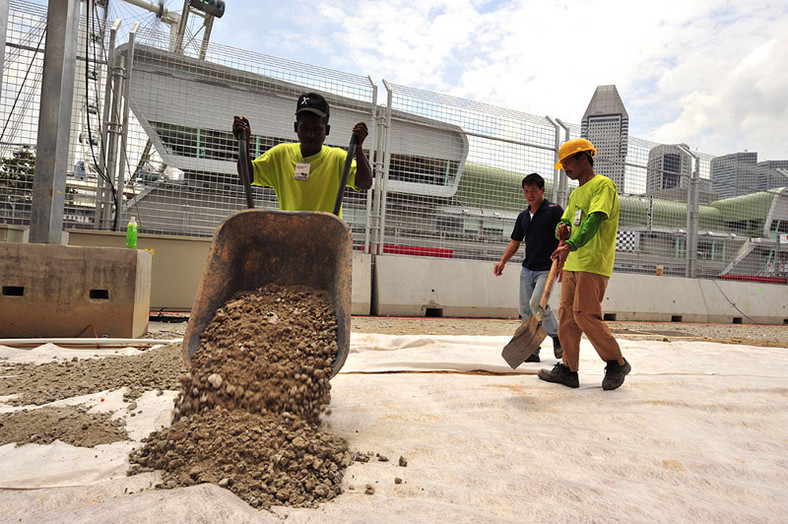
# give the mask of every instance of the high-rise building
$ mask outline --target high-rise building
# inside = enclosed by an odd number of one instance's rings
[[[625,164],[628,146],[628,137],[629,123],[628,114],[620,97],[615,85],[598,86],[586,110],[581,123],[581,136],[591,141],[597,149],[598,153],[595,159],[595,171],[612,179],[617,186],[619,192],[625,192]]]
[[[775,188],[788,187],[788,176],[776,170],[784,170],[788,170],[788,160],[769,160],[757,162],[758,176],[758,189],[763,191]]]
[[[695,160],[689,152],[689,147],[685,144],[664,144],[653,147],[650,151],[647,168],[646,195],[658,198],[687,202],[692,173],[695,165]],[[707,204],[717,199],[712,190],[711,181],[703,178],[698,178],[698,196],[700,204]]]
[[[648,193],[680,187],[687,187],[689,179],[692,173],[693,161],[692,157],[686,152],[689,148],[686,144],[670,145],[657,145],[649,151],[647,170],[646,191]]]
[[[718,195],[720,199],[728,198],[753,193],[759,191],[758,180],[757,152],[749,152],[745,151],[716,157],[711,160],[711,177],[714,190]]]

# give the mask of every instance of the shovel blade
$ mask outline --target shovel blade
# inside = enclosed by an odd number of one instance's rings
[[[503,349],[502,356],[509,366],[513,369],[515,369],[534,353],[545,338],[546,334],[542,327],[542,322],[531,314],[528,319],[519,325],[512,338]]]

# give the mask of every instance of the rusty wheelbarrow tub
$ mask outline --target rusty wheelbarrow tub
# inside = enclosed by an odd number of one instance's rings
[[[347,357],[350,337],[351,303],[352,241],[350,230],[344,221],[327,212],[299,212],[249,209],[230,216],[217,228],[190,316],[183,342],[183,356],[187,367],[199,347],[201,334],[214,317],[216,312],[239,290],[254,290],[271,282],[283,286],[302,285],[326,291],[331,295],[337,319],[337,356],[332,369],[332,377],[340,370]]]

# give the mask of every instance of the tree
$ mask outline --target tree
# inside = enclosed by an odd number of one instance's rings
[[[0,197],[4,197],[9,201],[24,202],[28,203],[32,202],[33,184],[36,162],[36,156],[34,150],[28,146],[22,146],[12,152],[12,157],[0,159]],[[77,191],[73,188],[67,187],[65,193],[65,202],[69,205],[73,204],[73,196]]]
[[[12,157],[0,159],[0,196],[4,196],[9,200],[21,201],[31,202],[32,198],[32,190],[36,159],[34,151],[29,146],[23,146],[12,152]]]

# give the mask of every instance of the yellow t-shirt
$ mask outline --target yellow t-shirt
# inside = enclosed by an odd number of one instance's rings
[[[319,153],[305,158],[301,156],[300,143],[285,143],[276,145],[252,161],[254,185],[272,187],[276,193],[280,209],[291,211],[323,211],[332,213],[333,211],[347,154],[344,149],[323,145]],[[347,185],[358,191],[355,184],[356,170],[356,162],[354,158],[347,180]]]
[[[587,244],[568,254],[564,267],[568,271],[581,271],[603,275],[608,277],[612,276],[615,254],[616,237],[619,218],[619,200],[615,183],[607,177],[597,174],[587,182],[574,190],[570,195],[568,204],[562,219],[569,221],[572,225],[572,239],[577,234],[582,224],[592,212],[603,212],[607,218],[602,223],[598,232]]]

